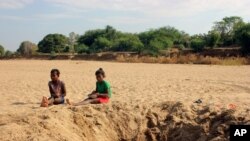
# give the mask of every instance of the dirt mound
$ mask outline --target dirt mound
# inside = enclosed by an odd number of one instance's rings
[[[220,112],[214,111],[209,106],[189,105],[185,105],[179,102],[165,102],[148,107],[141,105],[136,105],[132,106],[125,103],[116,103],[104,105],[93,105],[69,108],[64,106],[55,106],[48,109],[40,108],[34,111],[34,113],[27,115],[8,115],[0,116],[0,140],[5,141],[10,140],[23,141],[38,141],[49,140],[78,141],[85,140],[94,141],[98,140],[105,141],[115,141],[120,140],[124,141],[128,140],[141,141],[145,140],[182,141],[187,141],[224,140],[228,140],[229,136],[229,124],[248,124],[250,123],[249,119],[244,118],[249,116],[242,116],[235,113],[235,111],[229,110],[224,110]]]

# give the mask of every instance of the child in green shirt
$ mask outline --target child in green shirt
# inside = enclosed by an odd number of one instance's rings
[[[96,88],[92,93],[88,95],[88,98],[80,102],[76,103],[72,103],[68,100],[70,99],[66,99],[66,101],[69,105],[76,106],[90,104],[91,104],[108,103],[110,98],[111,98],[111,91],[110,84],[106,81],[104,80],[105,76],[105,73],[102,68],[99,68],[95,73],[97,81],[96,84]]]

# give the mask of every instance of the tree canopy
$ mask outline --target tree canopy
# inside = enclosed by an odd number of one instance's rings
[[[29,41],[23,41],[20,45],[18,49],[17,48],[17,52],[21,54],[23,56],[29,56],[33,54],[35,54],[38,49],[37,45]]]
[[[239,27],[244,23],[242,18],[237,16],[233,16],[229,17],[226,17],[224,18],[220,21],[215,22],[213,27],[212,30],[219,33],[220,35],[220,46],[228,46],[232,45],[236,43],[234,37],[234,33],[237,29]]]
[[[49,34],[43,38],[38,44],[38,51],[44,53],[51,53],[53,51],[57,53],[65,52],[69,51],[68,38],[65,36],[61,34]]]
[[[250,23],[246,23],[248,24],[245,24],[238,28],[235,32],[235,36],[237,40],[238,40],[242,47],[243,53],[250,53]]]
[[[226,17],[221,20],[214,23],[214,25],[208,33],[192,35],[192,37],[188,34],[173,27],[169,26],[162,27],[155,29],[151,29],[147,31],[139,33],[127,33],[116,30],[115,28],[109,25],[102,29],[95,29],[86,31],[85,33],[81,35],[71,32],[68,37],[61,34],[49,34],[42,39],[38,44],[38,52],[47,53],[73,52],[82,53],[95,53],[109,51],[131,51],[146,54],[156,55],[162,51],[160,50],[168,50],[169,48],[176,47],[183,49],[184,48],[193,48],[197,52],[202,51],[206,47],[214,48],[212,47],[236,46],[240,45],[246,48],[248,39],[243,42],[243,35],[245,40],[248,33],[244,30],[247,30],[246,24],[241,17],[232,16],[230,17]]]

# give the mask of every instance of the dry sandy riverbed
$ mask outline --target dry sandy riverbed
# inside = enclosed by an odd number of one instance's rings
[[[250,101],[250,66],[225,66],[203,65],[178,65],[156,64],[130,63],[120,63],[88,61],[50,61],[28,60],[9,60],[0,62],[0,140],[70,140],[152,140],[188,140],[210,140],[215,139],[224,140],[228,139],[228,124],[249,123]],[[39,103],[42,96],[49,96],[48,89],[49,73],[52,68],[58,68],[61,72],[61,79],[65,82],[67,90],[67,97],[74,101],[82,100],[90,92],[95,88],[95,79],[94,72],[101,66],[106,72],[107,76],[106,80],[111,83],[113,94],[111,103],[104,105],[92,105],[70,108],[65,105],[57,106],[53,106],[49,108],[39,108]],[[199,99],[203,100],[201,104],[192,103]]]

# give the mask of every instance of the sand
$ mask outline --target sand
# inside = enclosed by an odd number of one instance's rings
[[[12,140],[17,141],[41,141],[45,140],[58,141],[101,141],[134,140],[138,141],[151,140],[185,141],[224,140],[229,140],[229,124],[250,124],[250,66],[225,66],[203,65],[175,65],[157,64],[129,63],[100,62],[92,61],[50,61],[27,60],[9,60],[0,62],[0,141]],[[57,68],[61,70],[61,79],[65,82],[67,90],[67,97],[76,102],[81,100],[86,97],[88,93],[95,89],[95,78],[94,73],[101,66],[107,73],[107,79],[111,84],[113,93],[112,100],[109,104],[99,105],[91,105],[75,107],[70,107],[66,105],[54,106],[47,108],[39,108],[42,96],[49,96],[48,89],[49,73],[52,68]],[[200,98],[202,103],[193,103]]]

